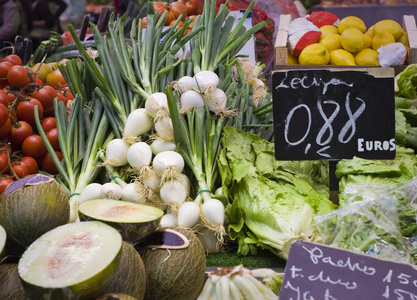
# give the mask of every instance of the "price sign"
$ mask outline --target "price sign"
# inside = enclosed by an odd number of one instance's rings
[[[356,156],[367,159],[395,159],[395,114],[394,77],[375,77],[365,72],[357,71],[305,70],[290,70],[288,71],[276,71],[272,74],[275,144],[275,156],[277,160],[334,160],[352,158]]]
[[[320,299],[327,300],[378,299],[417,300],[417,270],[410,265],[397,263],[351,252],[349,251],[299,240],[292,244],[286,266],[283,284],[280,295],[280,299],[293,300],[316,300]]]

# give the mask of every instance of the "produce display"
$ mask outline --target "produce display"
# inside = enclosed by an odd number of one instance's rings
[[[412,64],[396,76],[395,105],[397,156],[392,160],[343,159],[336,165],[336,175],[340,181],[339,204],[330,201],[328,161],[279,161],[275,160],[272,96],[261,75],[265,65],[245,57],[239,52],[250,38],[261,33],[268,39],[272,21],[257,11],[255,24],[247,30],[242,24],[256,4],[254,0],[245,4],[242,20],[237,20],[229,13],[238,3],[233,1],[177,1],[167,5],[160,2],[148,2],[145,17],[110,15],[105,30],[90,22],[87,39],[70,24],[67,36],[54,33],[37,48],[26,66],[13,53],[0,61],[0,131],[1,144],[0,217],[0,299],[277,299],[284,275],[269,268],[247,268],[240,264],[207,272],[207,255],[224,252],[239,257],[252,257],[266,250],[277,260],[286,261],[292,243],[296,240],[315,242],[410,264],[417,263],[415,187],[417,141],[416,137],[417,65]],[[290,36],[292,48],[301,58],[309,46],[322,47],[323,27],[350,30],[356,24],[327,15],[321,17],[313,14],[296,22],[304,29]],[[390,21],[374,25],[374,37],[395,27]],[[404,32],[399,29],[395,32],[394,44],[398,44]],[[307,47],[303,34],[318,40]],[[366,28],[356,29],[364,39]],[[351,54],[362,50],[345,47]]]
[[[288,64],[313,65],[368,66],[377,66],[386,67],[403,65],[407,62],[409,47],[408,34],[396,21],[387,19],[379,21],[368,28],[362,20],[355,16],[348,16],[340,20],[336,15],[328,12],[318,11],[314,11],[310,15],[293,19],[287,27],[282,29],[288,31]]]

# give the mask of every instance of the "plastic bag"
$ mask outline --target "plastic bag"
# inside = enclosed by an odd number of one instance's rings
[[[379,53],[378,57],[380,66],[382,67],[386,67],[403,65],[406,63],[407,59],[407,50],[405,46],[401,43],[397,42],[398,43],[392,43],[385,46],[381,46],[377,51]]]

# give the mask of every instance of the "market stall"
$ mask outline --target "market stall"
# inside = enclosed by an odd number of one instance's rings
[[[0,171],[0,255],[0,299],[293,299],[302,295],[346,299],[377,296],[393,300],[400,293],[416,298],[417,227],[416,198],[417,151],[416,24],[413,15],[404,15],[401,23],[392,20],[366,25],[361,18],[346,18],[323,10],[301,18],[292,4],[276,19],[272,19],[256,0],[245,3],[214,1],[176,1],[169,4],[148,1],[145,16],[127,12],[120,17],[111,9],[102,10],[96,23],[87,14],[80,28],[69,27],[63,34],[54,33],[29,55],[7,54],[0,63]]]

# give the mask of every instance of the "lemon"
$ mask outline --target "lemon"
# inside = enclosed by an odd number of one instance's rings
[[[297,57],[296,57],[289,51],[287,51],[287,61],[288,65],[291,65],[298,64],[298,60]]]
[[[330,56],[328,51],[324,45],[317,43],[313,43],[303,49],[299,57],[299,63],[302,65],[327,65],[329,62]]]
[[[369,48],[365,48],[356,53],[355,57],[355,61],[357,65],[364,65],[379,66],[378,54],[379,54],[377,51]]]
[[[331,52],[330,53],[330,64],[333,65],[356,65],[354,56],[353,55],[353,54],[343,49],[337,49]]]
[[[333,25],[325,25],[319,28],[322,34],[322,38],[323,37],[330,34],[335,34],[339,33],[337,27]]]
[[[356,52],[360,50],[364,47],[365,43],[365,39],[364,35],[359,29],[355,28],[347,28],[341,35],[341,43],[343,48],[348,51],[352,52]]]
[[[362,48],[371,48],[372,46],[372,39],[373,39],[369,34],[365,33],[364,35],[365,41],[364,47]]]
[[[404,31],[398,22],[397,22],[393,20],[386,19],[378,22],[374,25],[374,32],[379,31],[383,31],[388,32],[392,34],[395,40],[398,40],[403,33]]]
[[[338,29],[339,33],[342,34],[346,29],[351,28],[355,28],[359,30],[363,33],[366,31],[366,27],[364,22],[359,18],[354,16],[349,16],[344,18],[339,22]]]
[[[370,35],[372,38],[374,34],[374,26],[376,25],[372,25],[372,26],[368,28],[368,30],[364,33]]]
[[[323,36],[320,38],[319,43],[326,47],[329,52],[330,52],[337,49],[341,49],[342,47],[341,40],[341,36],[338,34],[330,34],[323,37]]]
[[[397,41],[398,42],[402,43],[404,46],[409,47],[409,42],[408,35],[406,31],[403,32],[403,33]]]
[[[393,36],[393,35],[388,32],[384,31],[374,31],[374,36],[372,40],[372,49],[377,50],[382,46],[384,46],[388,44],[396,42]]]

